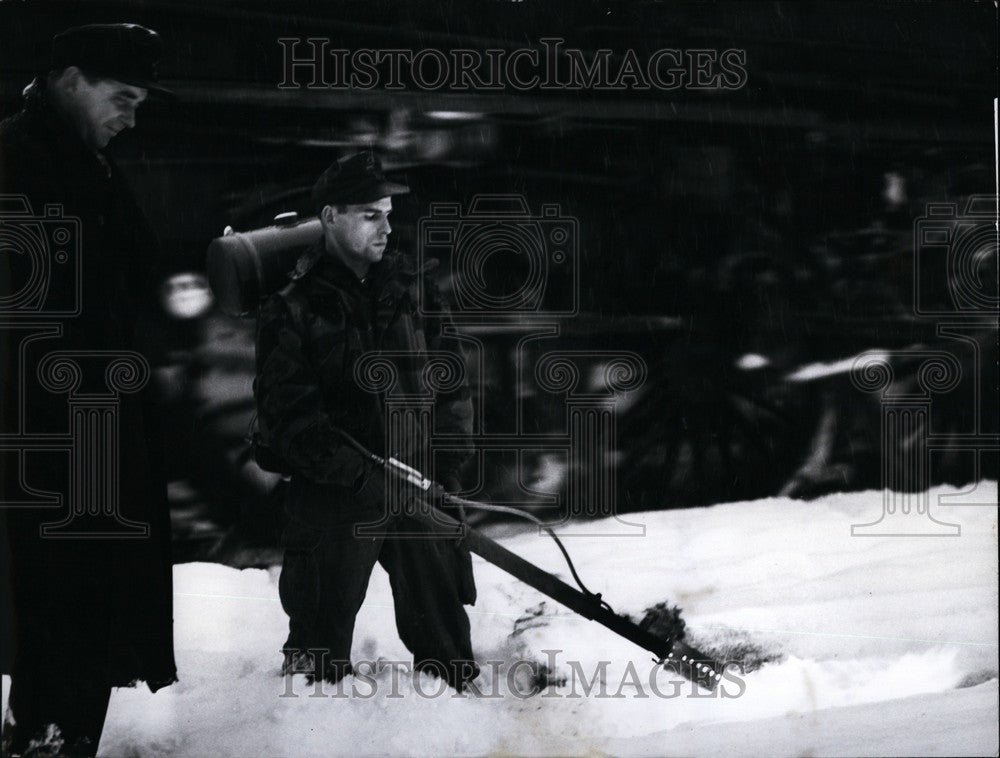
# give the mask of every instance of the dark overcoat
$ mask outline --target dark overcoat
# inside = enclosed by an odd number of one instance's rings
[[[120,686],[142,680],[153,690],[177,680],[173,649],[170,526],[155,407],[146,388],[147,372],[137,323],[156,292],[157,242],[121,172],[107,156],[93,152],[51,106],[40,79],[26,91],[24,110],[0,123],[0,232],[4,237],[0,262],[0,518],[5,524],[0,584],[3,589],[3,671],[26,676],[73,676]],[[65,526],[43,535],[43,529],[71,518]],[[62,353],[66,360],[52,363],[52,353]]]

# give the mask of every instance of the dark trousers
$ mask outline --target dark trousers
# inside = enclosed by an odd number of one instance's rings
[[[286,649],[286,672],[295,670],[292,659],[309,659],[307,668],[315,667],[313,674],[334,683],[351,671],[350,656],[355,619],[363,602],[375,562],[380,563],[390,576],[398,635],[414,657],[415,667],[446,679],[454,687],[460,690],[478,674],[472,650],[469,619],[462,604],[475,602],[470,556],[450,538],[395,536],[354,536],[354,523],[339,523],[318,530],[292,518],[285,531],[285,556],[279,583],[280,598],[291,623]],[[398,524],[411,532],[420,528],[414,521],[400,520]]]
[[[3,740],[4,748],[3,755],[31,755],[29,747],[49,742],[48,749],[38,747],[38,755],[51,755],[54,743],[61,742],[62,746],[57,755],[78,758],[96,755],[106,716],[111,692],[111,685],[64,675],[48,677],[26,675],[18,676],[16,671],[12,678],[9,707],[16,725],[5,724]],[[48,729],[53,724],[58,728],[58,735]]]
[[[97,751],[108,707],[112,684],[106,673],[108,640],[112,623],[111,605],[104,590],[109,584],[108,573],[101,570],[100,547],[91,541],[29,539],[39,531],[31,513],[4,514],[16,527],[10,545],[14,559],[9,565],[13,588],[12,607],[13,647],[9,709],[12,718],[3,731],[4,755],[40,755],[93,756]]]

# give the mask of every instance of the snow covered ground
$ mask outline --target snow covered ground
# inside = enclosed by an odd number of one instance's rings
[[[566,541],[585,582],[619,610],[636,616],[658,601],[682,605],[692,641],[746,660],[776,658],[744,676],[736,667],[713,697],[653,665],[649,653],[576,616],[477,558],[478,604],[470,609],[474,642],[484,670],[476,697],[454,696],[425,675],[415,680],[403,664],[409,656],[395,633],[388,579],[378,567],[356,629],[354,659],[383,663],[343,682],[343,689],[310,687],[301,676],[284,681],[277,672],[287,623],[277,596],[278,570],[237,570],[207,563],[175,567],[176,643],[181,682],[153,696],[143,688],[114,693],[100,754],[108,756],[166,756],[497,755],[995,755],[998,749],[997,510],[987,505],[941,505],[936,517],[962,525],[959,537],[851,537],[851,524],[873,521],[882,510],[880,492],[834,495],[812,502],[776,499],[627,517],[645,525],[645,536],[611,537],[611,524]],[[551,540],[523,531],[501,539],[507,547],[565,578],[568,572]],[[996,483],[982,483],[975,493],[951,501],[996,502]],[[532,675],[540,662],[548,667],[550,687],[531,695]],[[931,502],[958,491],[944,487],[931,492]]]

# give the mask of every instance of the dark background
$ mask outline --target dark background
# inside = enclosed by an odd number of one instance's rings
[[[635,350],[650,367],[647,381],[620,410],[614,468],[620,510],[686,506],[775,495],[813,497],[829,491],[880,487],[879,396],[855,390],[846,368],[803,382],[792,378],[803,365],[841,361],[869,349],[943,349],[957,356],[964,372],[959,386],[935,399],[926,435],[997,434],[996,316],[968,328],[969,342],[948,339],[936,331],[943,318],[918,317],[914,305],[914,267],[926,268],[923,301],[950,308],[946,271],[915,248],[913,228],[929,203],[953,202],[960,217],[970,197],[994,192],[993,98],[997,89],[997,15],[993,3],[861,3],[451,2],[412,4],[377,2],[163,2],[0,2],[0,115],[14,113],[33,71],[45,70],[51,34],[79,23],[134,21],[157,29],[167,44],[160,77],[180,95],[177,102],[144,104],[137,129],[117,139],[110,150],[128,172],[174,271],[203,271],[206,245],[228,224],[241,231],[265,225],[277,211],[309,212],[306,193],[318,172],[339,156],[374,144],[390,169],[404,173],[415,192],[396,206],[394,245],[413,249],[417,223],[435,200],[467,204],[478,193],[521,193],[533,210],[551,202],[579,223],[580,316],[562,321],[558,349]],[[252,324],[213,313],[189,322],[164,317],[152,325],[164,350],[157,357],[171,444],[172,495],[181,556],[232,560],[247,541],[268,544],[278,521],[270,480],[246,461],[243,440],[251,420]],[[518,49],[557,35],[571,48],[635,50],[641,60],[659,48],[746,49],[748,81],[740,90],[500,92],[281,90],[283,37],[328,37],[336,48]],[[499,430],[514,412],[517,387],[507,366],[517,318],[490,339],[491,367],[482,378],[485,431]],[[932,458],[931,481],[961,484],[996,475],[996,453],[956,448]],[[481,496],[524,501],[511,460],[485,462]],[[524,402],[535,431],[558,431],[562,402],[529,391]],[[545,479],[546,466],[565,473],[565,461],[529,454],[521,478]],[[984,292],[996,298],[996,245],[979,255]],[[896,386],[913,383],[918,364],[897,358]]]

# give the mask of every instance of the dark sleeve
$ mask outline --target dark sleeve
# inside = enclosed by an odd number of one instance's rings
[[[27,134],[24,115],[18,114],[0,125],[0,194],[24,196],[29,203],[33,215],[42,216],[45,205],[55,203],[66,204],[66,192],[59,182],[59,175],[53,167],[53,157],[46,149],[44,142]],[[12,207],[13,201],[8,198],[3,205]]]
[[[258,322],[256,400],[260,427],[267,444],[296,472],[313,481],[355,487],[366,470],[365,461],[360,454],[343,442],[326,408],[319,380],[306,355],[302,336],[282,295],[273,295],[262,305]]]
[[[456,475],[460,467],[466,462],[473,452],[473,446],[470,437],[473,431],[473,402],[466,371],[464,380],[454,391],[438,393],[435,406],[435,433],[457,436],[454,442],[455,449],[439,455],[436,475],[440,479]],[[458,356],[465,367],[466,360],[461,341],[446,329],[452,324],[447,305],[434,281],[428,277],[424,283],[424,292],[429,301],[433,301],[431,312],[442,312],[447,315],[428,319],[424,326],[425,337],[429,351],[442,351]]]
[[[127,177],[116,169],[116,181],[121,200],[127,208],[129,221],[128,230],[132,237],[131,242],[127,247],[130,253],[119,265],[128,266],[128,274],[131,286],[138,302],[157,304],[159,296],[159,288],[166,278],[169,270],[167,258],[162,249],[160,238],[152,226],[145,212],[138,203]]]

